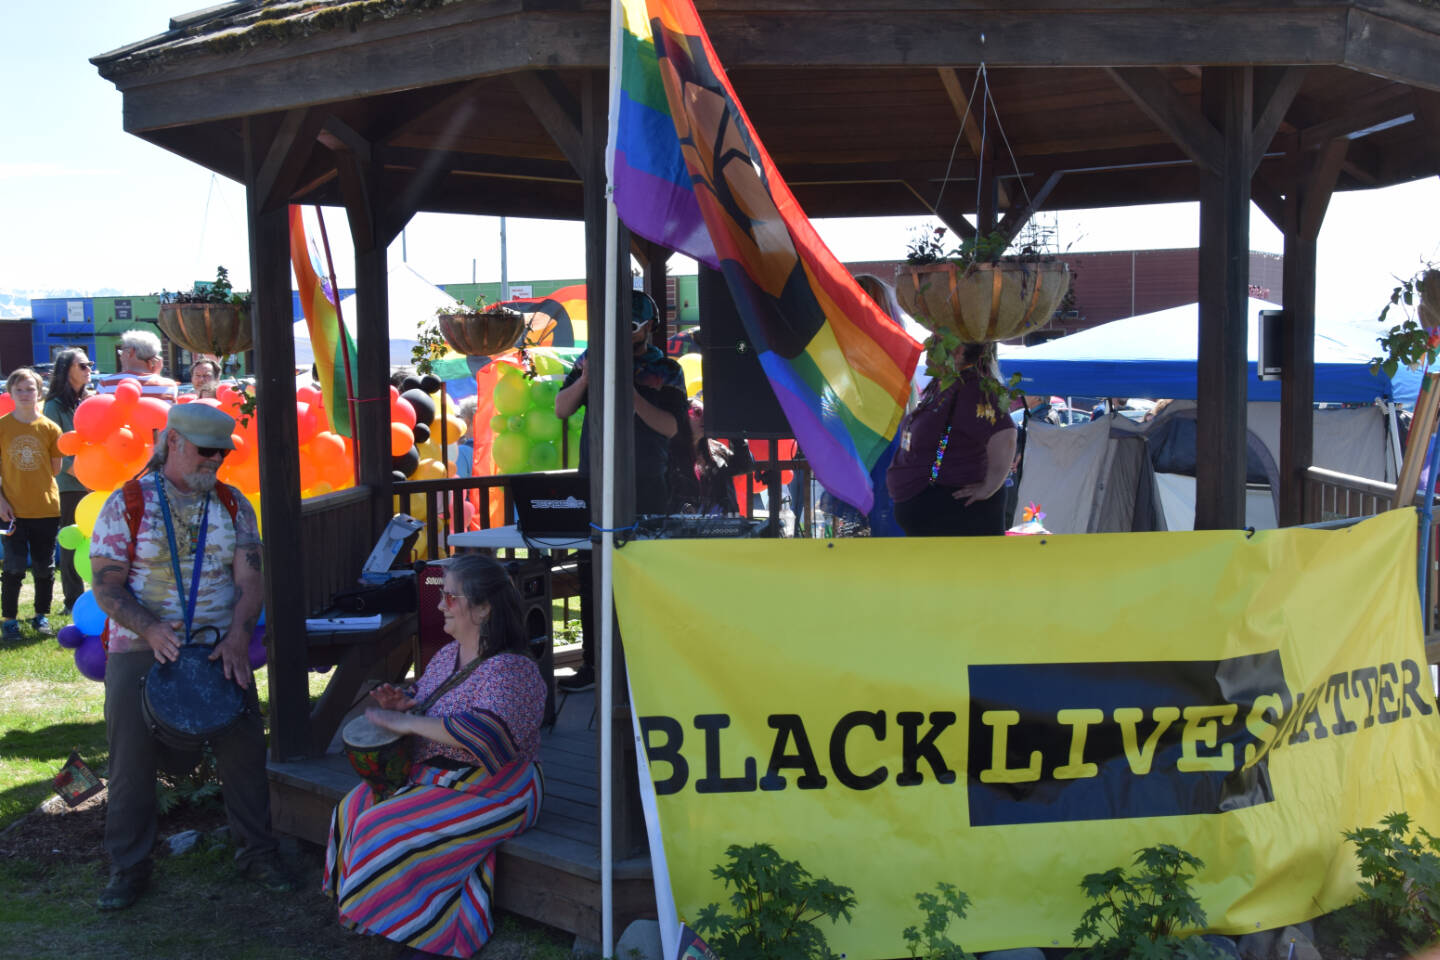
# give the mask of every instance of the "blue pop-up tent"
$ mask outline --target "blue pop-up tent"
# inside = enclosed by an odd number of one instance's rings
[[[1020,389],[1029,394],[1191,399],[1196,397],[1198,304],[1191,304],[1110,322],[1091,329],[1028,348],[1000,346],[999,356],[1004,374],[1021,373]],[[1377,323],[1373,333],[1358,327],[1319,323],[1315,343],[1315,402],[1364,404],[1384,397],[1413,408],[1420,384],[1419,373],[1401,368],[1394,378],[1370,374],[1369,361],[1380,350],[1373,337],[1381,332]],[[1279,307],[1258,299],[1249,299],[1248,400],[1279,402],[1281,381],[1260,381],[1256,375],[1259,311]]]

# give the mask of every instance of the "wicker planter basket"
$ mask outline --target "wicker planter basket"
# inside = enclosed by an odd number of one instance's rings
[[[162,303],[159,307],[158,325],[167,338],[193,353],[223,357],[245,352],[253,346],[253,335],[247,308],[242,305],[227,303]]]
[[[901,305],[915,320],[933,331],[949,328],[967,343],[1007,340],[1048,324],[1069,286],[1070,274],[1066,262],[1004,262],[978,263],[965,267],[950,262],[899,266],[895,277],[896,294]]]
[[[458,353],[468,356],[498,356],[516,347],[525,327],[525,318],[516,311],[505,310],[496,312],[440,314],[438,318],[439,331],[447,343]]]

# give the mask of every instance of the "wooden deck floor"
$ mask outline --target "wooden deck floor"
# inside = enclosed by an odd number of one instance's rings
[[[496,902],[502,908],[598,942],[600,938],[600,885],[597,733],[587,727],[594,702],[594,693],[570,695],[553,729],[543,732],[540,760],[545,780],[545,797],[536,827],[501,846],[496,871]],[[324,844],[334,803],[360,781],[336,745],[325,757],[310,760],[269,764],[274,828],[318,844]],[[649,857],[642,856],[616,862],[614,874],[617,931],[634,918],[656,915]]]

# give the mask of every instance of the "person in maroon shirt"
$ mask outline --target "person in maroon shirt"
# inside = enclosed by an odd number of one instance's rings
[[[943,390],[938,378],[928,383],[917,404],[900,425],[900,444],[886,476],[887,490],[895,502],[895,519],[908,536],[974,536],[1003,534],[1005,528],[1003,484],[1011,469],[1016,447],[1016,428],[1010,416],[981,386],[982,375],[1000,379],[993,344],[964,344],[958,378]]]

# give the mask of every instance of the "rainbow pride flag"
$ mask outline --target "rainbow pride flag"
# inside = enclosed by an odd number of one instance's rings
[[[874,303],[822,242],[755,134],[690,0],[621,0],[623,23],[620,82],[612,108],[617,130],[613,139],[614,195],[619,215],[631,231],[721,270],[779,403],[817,479],[834,495],[867,512],[874,503],[869,471],[892,440],[903,415],[921,346]]]
[[[351,416],[352,381],[350,371],[356,356],[356,345],[350,333],[340,322],[337,304],[337,293],[325,270],[321,268],[317,249],[307,239],[300,205],[290,205],[289,212],[291,262],[298,288],[300,301],[313,347],[314,357],[325,408],[335,433],[348,437],[353,436]]]

